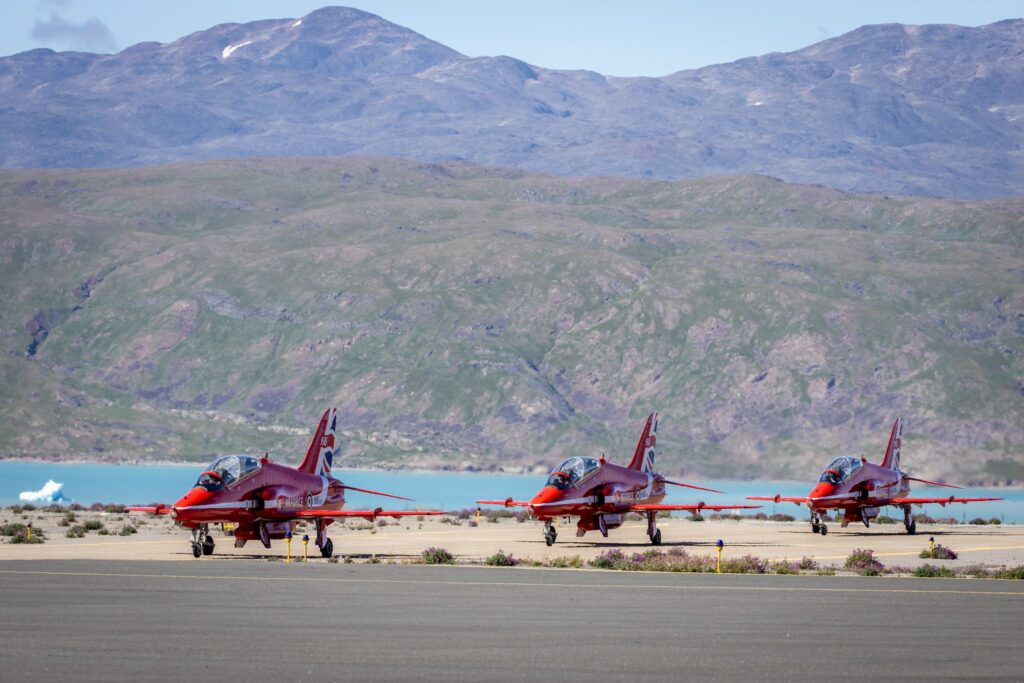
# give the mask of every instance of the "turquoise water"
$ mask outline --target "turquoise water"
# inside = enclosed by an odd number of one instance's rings
[[[70,500],[88,505],[94,502],[136,504],[158,502],[173,503],[194,483],[201,469],[193,466],[82,464],[65,464],[0,461],[0,506],[18,503],[21,491],[39,491],[50,479],[63,484],[62,493]],[[429,508],[450,510],[473,507],[476,499],[503,499],[510,496],[518,500],[530,499],[544,483],[545,476],[430,472],[390,472],[336,469],[334,475],[346,484],[414,498],[414,504],[349,491],[347,507],[399,509]],[[726,491],[722,494],[672,488],[666,503],[749,503],[743,499],[749,495],[803,496],[812,488],[809,483],[785,482],[694,481],[690,483]],[[962,520],[997,517],[1005,522],[1024,523],[1024,489],[965,489],[956,495],[1004,497],[1004,501],[947,506],[929,505],[921,509],[934,517],[955,517]],[[770,514],[776,511],[802,518],[807,512],[794,504],[766,502],[762,510]],[[914,494],[942,496],[954,491],[932,487],[914,488]]]

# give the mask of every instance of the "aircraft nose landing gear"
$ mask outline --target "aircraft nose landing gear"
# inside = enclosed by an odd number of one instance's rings
[[[544,536],[545,540],[547,546],[552,546],[557,538],[557,534],[556,530],[554,526],[549,519],[545,524]]]
[[[191,539],[191,545],[193,556],[196,558],[212,555],[215,547],[215,543],[213,538],[208,531],[208,524],[202,524],[192,528]]]
[[[811,525],[812,533],[819,533],[824,536],[828,534],[828,529],[826,525],[819,517],[816,513],[812,512],[811,521]]]

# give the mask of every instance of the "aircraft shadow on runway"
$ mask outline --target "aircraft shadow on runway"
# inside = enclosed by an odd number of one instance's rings
[[[909,535],[903,530],[878,531],[873,529],[837,529],[830,531],[829,536],[885,537],[892,537],[896,536],[910,538],[919,538],[927,542],[928,537],[934,537],[958,535],[956,530],[919,531],[916,535]],[[998,531],[985,531],[981,532],[971,532],[970,536],[1006,536],[1006,533]],[[814,534],[808,530],[804,532],[788,531],[783,533],[803,533]]]
[[[717,546],[715,541],[674,541],[664,540],[659,546],[655,546],[648,542],[583,541],[574,541],[559,541],[553,547],[578,548],[641,548],[648,549],[678,547],[689,548],[704,548],[713,549]],[[731,543],[726,540],[725,544],[730,547],[777,547],[782,544],[761,542],[741,542]],[[545,544],[545,540],[541,539],[534,541],[519,541],[522,543]]]

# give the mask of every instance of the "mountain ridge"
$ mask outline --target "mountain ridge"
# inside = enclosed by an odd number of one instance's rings
[[[370,154],[430,161],[457,160],[572,176],[614,175],[671,179],[738,173],[769,173],[791,182],[822,184],[849,191],[977,198],[1024,195],[1024,20],[1008,20],[981,27],[880,25],[864,27],[792,52],[776,53],[654,77],[608,77],[595,72],[545,69],[508,56],[470,57],[369,13],[345,8],[323,8],[301,18],[218,25],[165,44],[141,43],[109,56],[36,50],[0,59],[0,124],[13,133],[0,140],[0,164],[4,167],[126,166],[229,157]]]

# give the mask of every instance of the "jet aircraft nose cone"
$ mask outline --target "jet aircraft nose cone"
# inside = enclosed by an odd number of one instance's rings
[[[553,486],[545,486],[531,499],[530,504],[532,506],[540,505],[555,502],[561,497],[562,492]]]
[[[199,486],[193,488],[182,497],[174,504],[174,508],[178,510],[189,507],[208,503],[213,496],[213,493]]]
[[[825,497],[832,495],[836,489],[835,485],[824,482],[819,482],[809,494],[809,498],[813,499]]]

